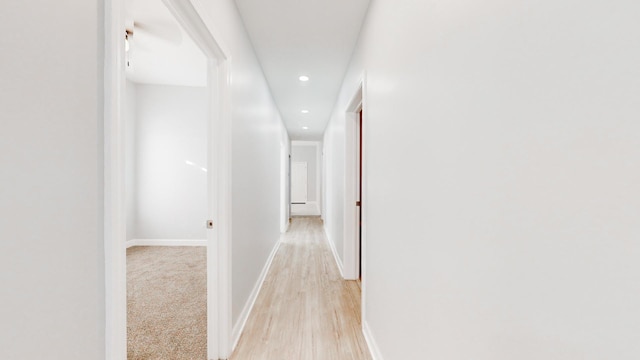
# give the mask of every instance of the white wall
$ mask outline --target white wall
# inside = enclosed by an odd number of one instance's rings
[[[52,7],[51,2],[38,0],[31,2],[3,2],[0,6],[0,32],[13,35],[0,37],[0,160],[0,339],[0,358],[28,360],[39,359],[104,359],[104,301],[103,190],[102,49],[104,9],[102,1],[70,0]]]
[[[281,232],[283,233],[287,231],[289,224],[290,213],[289,190],[289,159],[291,152],[291,142],[287,133],[283,132],[281,141],[280,176],[280,189],[281,223]]]
[[[366,321],[384,359],[636,359],[640,357],[640,266],[638,262],[640,231],[640,140],[640,105],[640,51],[636,36],[640,31],[640,3],[633,1],[583,2],[564,0],[550,2],[458,1],[373,1],[325,138],[327,161],[327,232],[340,250],[344,169],[344,112],[364,68],[367,73],[365,112],[366,232]]]
[[[135,219],[134,238],[139,239],[206,239],[207,201],[207,137],[208,91],[206,87],[197,87],[136,84],[135,155],[135,166],[136,170],[134,192]]]
[[[3,2],[0,13],[0,30],[7,35],[0,39],[1,48],[7,50],[0,59],[0,170],[0,284],[3,300],[0,309],[0,359],[104,359],[104,325],[103,162],[103,116],[102,91],[104,1],[70,0],[58,7],[39,0],[29,3]],[[245,179],[234,183],[233,303],[235,319],[279,235],[279,144],[284,128],[232,0],[207,1],[203,16],[217,29],[232,53],[233,107],[234,178]],[[248,184],[250,177],[262,180]]]
[[[232,126],[232,146],[233,176],[232,205],[233,209],[232,244],[232,296],[233,322],[236,323],[265,264],[280,235],[281,194],[280,189],[280,144],[286,132],[277,109],[238,12],[234,0],[217,0],[215,1],[194,1],[206,23],[214,29],[231,53],[231,84],[233,113]]]
[[[332,117],[326,128],[323,142],[325,163],[324,175],[325,181],[324,187],[325,191],[324,217],[325,231],[329,240],[334,243],[337,254],[340,262],[344,263],[344,224],[345,168],[345,127],[344,110],[334,110]],[[339,101],[336,105],[337,108],[346,110],[349,94],[345,94],[345,90],[343,88]],[[343,87],[347,85],[346,81]]]

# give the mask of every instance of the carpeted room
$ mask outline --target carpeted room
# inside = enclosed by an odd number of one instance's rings
[[[206,58],[162,3],[144,0],[127,2],[127,59],[124,113],[125,127],[125,191],[127,254],[127,358],[131,360],[152,359],[205,359],[207,349],[207,290],[206,231],[208,182],[207,147],[208,95]]]
[[[128,82],[127,90],[135,110],[131,119],[131,152],[126,158],[128,171],[126,187],[127,223],[127,345],[128,359],[206,359],[207,321],[206,247],[207,183],[207,174],[203,166],[190,165],[205,163],[206,140],[195,134],[205,125],[197,111],[198,99],[204,101],[205,88],[147,85]]]
[[[207,346],[206,247],[135,246],[127,249],[127,327],[128,359],[206,359]]]

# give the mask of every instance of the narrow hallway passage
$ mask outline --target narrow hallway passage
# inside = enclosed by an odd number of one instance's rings
[[[280,247],[275,257],[237,347],[231,360],[274,360],[278,359],[321,360],[371,359],[361,330],[360,301],[360,289],[355,281],[345,281],[341,278],[323,231],[322,220],[318,217],[294,217],[289,230],[283,237]]]

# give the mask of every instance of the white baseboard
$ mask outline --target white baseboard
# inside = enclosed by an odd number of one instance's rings
[[[344,280],[343,264],[339,257],[334,243],[330,238],[328,234],[325,226],[323,226],[325,237],[330,247],[341,276]]]
[[[291,216],[317,216],[321,215],[320,212],[319,205],[317,201],[308,201],[304,204],[291,204]]]
[[[373,360],[383,360],[380,350],[367,323],[364,319],[363,322],[362,329],[365,340],[367,344]]]
[[[281,242],[279,239],[277,243],[273,248],[251,293],[237,321],[232,330],[231,336],[232,341],[231,354],[235,350],[250,314],[270,268],[274,258],[280,246]]]
[[[286,225],[284,225],[284,230],[282,230],[282,225],[281,228],[281,233],[283,234],[287,232],[289,228],[290,224],[290,222],[288,218],[286,221]]]
[[[207,246],[207,240],[203,239],[133,239],[126,242],[126,247],[129,248],[133,246]]]

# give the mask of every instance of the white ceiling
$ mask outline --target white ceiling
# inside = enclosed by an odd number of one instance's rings
[[[240,12],[275,99],[292,140],[316,140],[321,139],[335,102],[370,0],[235,0]],[[311,79],[305,83],[298,81],[299,75],[308,75]],[[300,113],[303,110],[309,110],[307,114]],[[307,126],[309,130],[303,130],[302,126]]]
[[[128,30],[133,29],[133,36],[130,40],[130,49],[128,53],[131,66],[126,72],[127,79],[137,83],[194,86],[207,86],[207,68],[206,57],[182,28],[161,0],[127,0],[126,23]]]
[[[335,102],[370,0],[235,0],[276,102],[292,140],[320,140]],[[131,68],[127,69],[127,79],[138,83],[195,86],[206,86],[207,65],[205,56],[180,26],[161,0],[128,0],[127,5],[127,29],[133,28],[134,34],[130,42],[130,55]],[[310,76],[309,82],[298,81],[300,74]],[[303,115],[302,110],[310,111]]]

